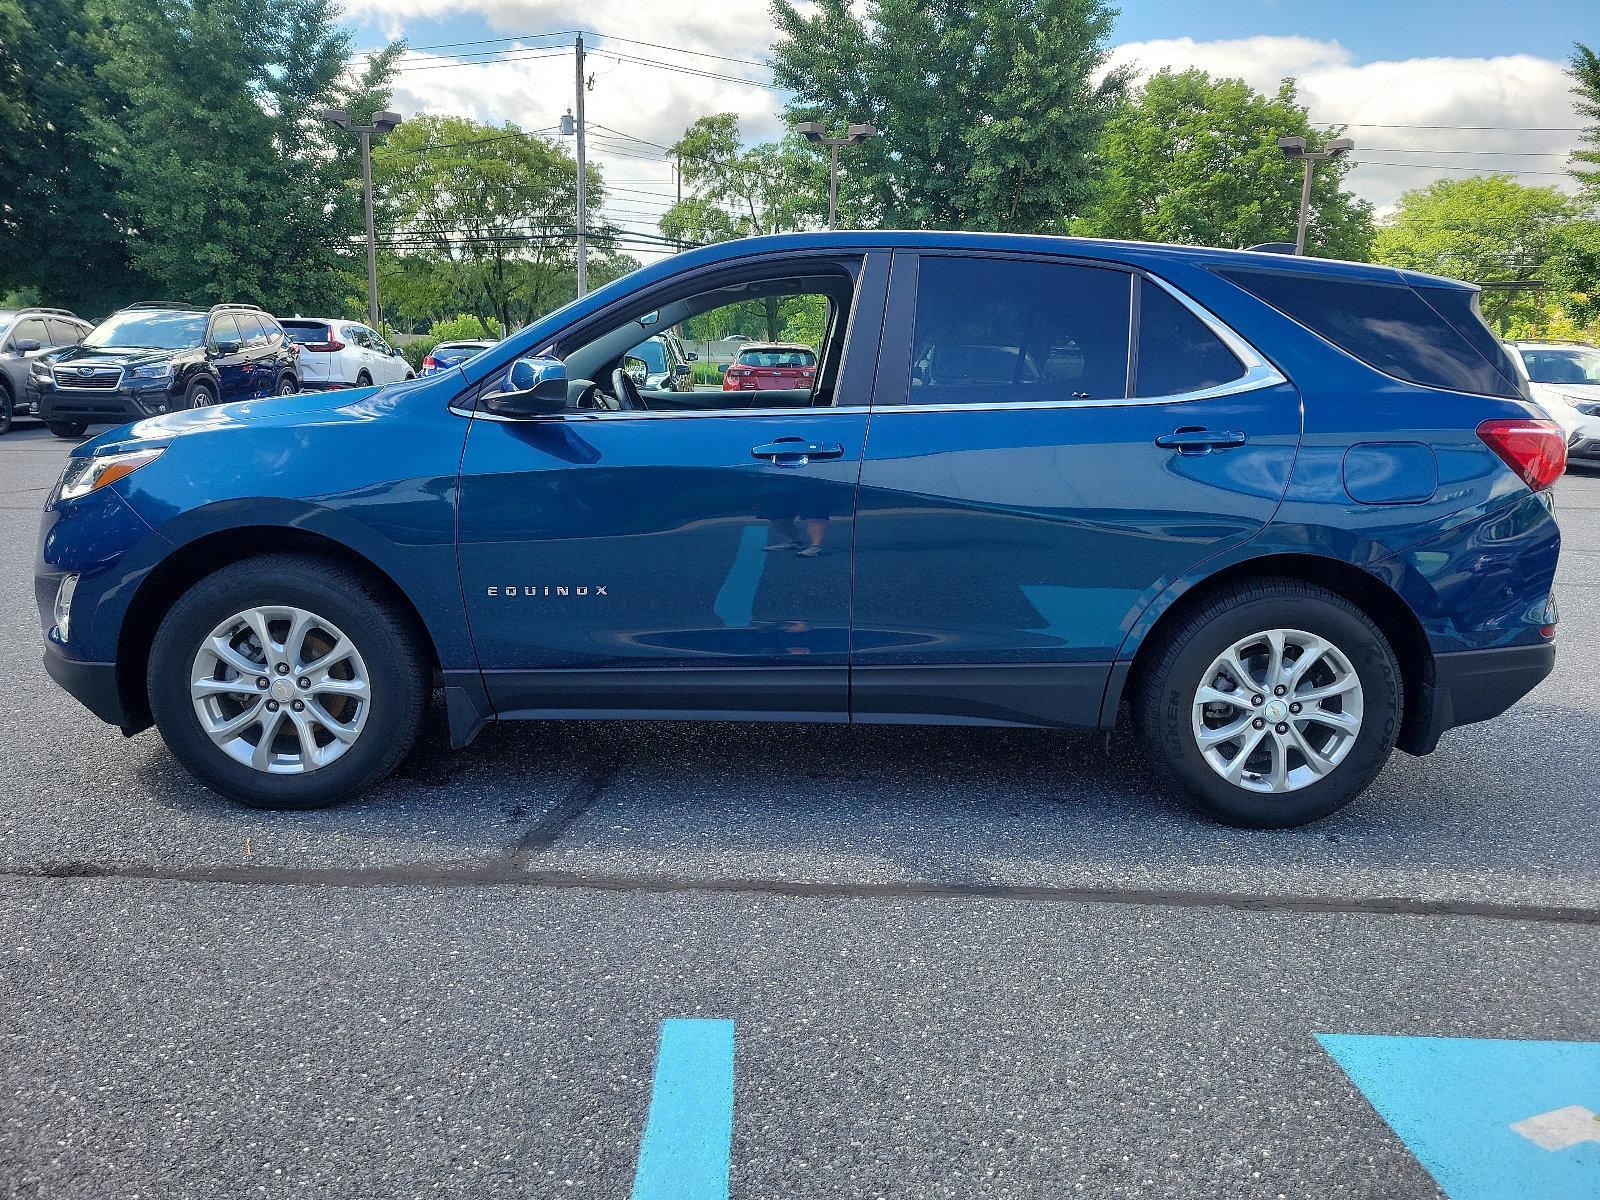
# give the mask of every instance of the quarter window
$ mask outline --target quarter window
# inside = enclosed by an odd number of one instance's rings
[[[1229,383],[1245,375],[1245,367],[1212,331],[1188,309],[1157,284],[1141,281],[1135,396],[1143,398],[1181,395]]]
[[[1120,271],[1071,264],[982,258],[924,256],[920,261],[910,387],[904,400],[891,396],[889,403],[949,405],[1122,399],[1126,397],[1131,276]]]

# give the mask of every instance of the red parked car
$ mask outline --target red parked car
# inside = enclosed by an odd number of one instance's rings
[[[742,348],[723,376],[723,391],[752,390],[804,390],[812,388],[815,379],[817,360],[816,352],[808,346],[783,343],[751,343]]]

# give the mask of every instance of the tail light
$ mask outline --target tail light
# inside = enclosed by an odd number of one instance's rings
[[[331,340],[326,342],[304,343],[304,350],[321,353],[329,353],[342,351],[345,347],[345,343],[337,340]]]
[[[725,372],[723,378],[723,383],[725,388],[732,384],[736,384],[745,376],[746,372],[743,368],[735,367],[730,367]]]
[[[430,354],[424,357],[422,361],[422,367],[424,371],[429,371],[436,370],[439,364],[434,356]]]
[[[1483,422],[1477,429],[1478,436],[1491,449],[1535,492],[1549,489],[1565,472],[1567,461],[1567,444],[1559,426],[1549,421],[1530,419],[1496,419]]]

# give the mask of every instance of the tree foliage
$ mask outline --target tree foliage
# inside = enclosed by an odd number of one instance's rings
[[[1563,226],[1578,215],[1573,199],[1556,188],[1524,186],[1507,173],[1437,182],[1402,195],[1394,218],[1379,230],[1372,246],[1376,261],[1488,285],[1543,279],[1560,242]],[[1535,291],[1489,287],[1485,289],[1482,304],[1485,317],[1504,332],[1537,332],[1550,299]]]
[[[1099,151],[1104,173],[1097,199],[1075,231],[1097,236],[1233,247],[1294,240],[1303,180],[1301,164],[1286,159],[1276,144],[1280,137],[1304,137],[1314,148],[1336,132],[1313,129],[1290,80],[1269,97],[1237,79],[1215,79],[1201,70],[1161,71],[1152,75],[1111,120]],[[1349,163],[1337,160],[1316,165],[1307,242],[1308,253],[1351,259],[1365,258],[1373,231],[1371,207],[1343,190]]]
[[[802,142],[796,138],[744,148],[736,115],[723,113],[695,120],[667,153],[677,160],[689,195],[669,209],[659,224],[664,236],[688,243],[706,243],[821,225],[826,215],[826,175],[821,175],[822,196],[818,196],[819,173],[815,156],[801,149]]]
[[[1049,231],[1080,210],[1092,193],[1092,156],[1100,134],[1125,83],[1123,73],[1105,70],[1113,13],[1101,0],[869,0],[861,14],[852,0],[774,0],[772,12],[782,38],[774,49],[775,81],[795,94],[787,110],[792,121],[874,123],[880,135],[844,151],[841,191],[850,211],[886,226]]]
[[[253,301],[279,311],[326,311],[340,305],[349,288],[348,274],[362,227],[358,194],[349,185],[355,161],[350,145],[317,116],[325,106],[351,107],[358,120],[387,101],[387,80],[400,46],[373,57],[353,87],[340,83],[351,49],[332,0],[90,0],[104,60],[99,73],[126,105],[93,121],[97,154],[120,172],[119,193],[129,221],[131,262],[162,294],[196,302]]]
[[[499,337],[571,298],[575,285],[576,163],[560,143],[525,134],[513,126],[491,127],[460,117],[422,116],[402,124],[374,156],[375,187],[381,197],[391,252],[386,279],[401,267],[414,284],[398,301],[407,317],[465,312],[478,318],[483,336]],[[593,241],[589,272],[596,283],[615,277],[636,265],[601,236]],[[590,203],[597,211],[605,198],[600,172],[591,165],[588,183]]]
[[[1600,206],[1600,55],[1587,45],[1576,43],[1570,65],[1576,111],[1587,125],[1579,148],[1572,156],[1572,173],[1579,183],[1586,198],[1592,205]]]

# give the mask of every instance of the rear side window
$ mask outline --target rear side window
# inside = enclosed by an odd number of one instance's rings
[[[1144,398],[1181,395],[1230,383],[1246,374],[1244,366],[1210,328],[1157,284],[1140,281],[1139,328],[1135,374],[1135,396]]]
[[[55,346],[71,346],[80,343],[87,332],[87,328],[73,322],[55,318],[50,318],[46,321],[50,331],[51,341]]]
[[[252,348],[257,348],[265,344],[267,337],[265,328],[261,320],[253,314],[245,313],[239,313],[234,316],[241,335],[246,345]]]
[[[1000,259],[931,256],[920,259],[910,386],[906,404],[965,404],[1123,399],[1126,395],[1131,276],[1122,272],[1072,264]]]
[[[1406,284],[1254,269],[1221,269],[1219,274],[1379,371],[1413,383],[1475,394],[1522,398],[1514,370],[1478,314],[1475,293],[1457,289],[1427,288],[1428,296]]]

